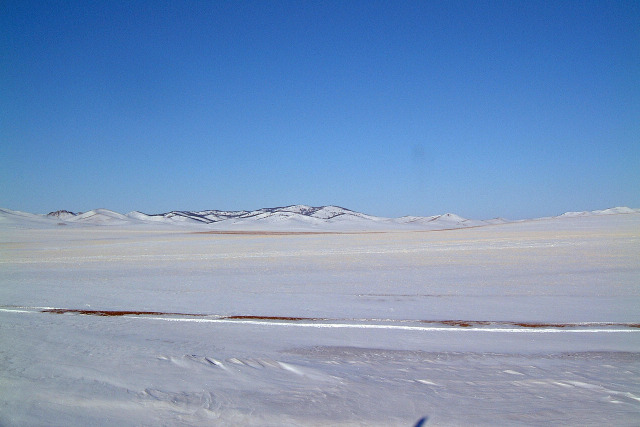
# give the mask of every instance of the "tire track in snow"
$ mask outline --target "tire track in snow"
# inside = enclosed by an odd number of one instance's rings
[[[40,313],[64,315],[87,315],[103,317],[121,317],[132,319],[158,321],[225,324],[283,327],[315,328],[358,329],[380,329],[431,332],[479,332],[502,333],[640,333],[640,323],[610,322],[548,323],[497,321],[426,320],[370,319],[349,319],[238,315],[229,316],[205,314],[150,311],[100,310],[71,309],[47,307],[0,306],[0,312],[15,313]]]

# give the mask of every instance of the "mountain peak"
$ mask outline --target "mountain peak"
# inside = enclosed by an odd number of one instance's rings
[[[217,210],[195,211],[173,211],[166,213],[148,215],[136,210],[125,215],[106,209],[97,209],[81,213],[76,213],[66,210],[58,210],[45,215],[30,214],[6,209],[0,209],[0,221],[6,224],[15,223],[61,225],[124,226],[147,226],[152,224],[158,226],[177,226],[204,227],[215,230],[238,230],[335,231],[436,230],[452,229],[502,224],[510,221],[504,219],[482,220],[470,220],[451,213],[426,217],[418,216],[407,216],[399,218],[388,218],[373,216],[334,205],[320,206],[300,205],[266,208],[250,211],[221,211]],[[590,216],[605,216],[625,214],[640,214],[640,209],[618,207],[598,211],[584,212],[570,212],[556,218]]]
[[[50,217],[54,217],[59,219],[63,219],[63,220],[72,218],[79,214],[70,211],[64,210],[56,210],[58,211],[51,212],[46,215],[46,216]]]

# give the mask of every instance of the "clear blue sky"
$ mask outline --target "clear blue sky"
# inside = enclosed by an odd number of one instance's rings
[[[0,207],[42,213],[60,209],[80,211],[103,207],[125,213],[134,209],[153,214],[170,210],[251,209],[301,203],[312,205],[334,204],[379,216],[428,215],[451,212],[470,218],[527,218],[558,214],[568,210],[590,210],[622,205],[640,208],[640,1],[414,1],[49,1],[3,0],[0,6]]]

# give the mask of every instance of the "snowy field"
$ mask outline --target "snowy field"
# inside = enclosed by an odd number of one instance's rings
[[[636,426],[640,424],[640,213],[610,215],[579,215],[441,231],[404,231],[314,234],[262,233],[235,234],[197,233],[193,228],[146,225],[55,225],[4,218],[0,223],[0,426],[346,425],[412,426],[427,416],[424,426],[515,425]]]

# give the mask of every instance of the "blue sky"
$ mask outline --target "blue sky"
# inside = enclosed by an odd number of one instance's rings
[[[60,209],[80,211],[103,207],[122,212],[137,210],[152,214],[177,209],[252,209],[301,203],[312,205],[334,204],[380,216],[425,215],[453,212],[469,218],[527,218],[558,214],[570,210],[591,210],[623,205],[640,208],[640,3],[635,1],[479,1],[245,1],[65,1],[37,2],[5,0],[0,5],[0,207],[39,213]]]

